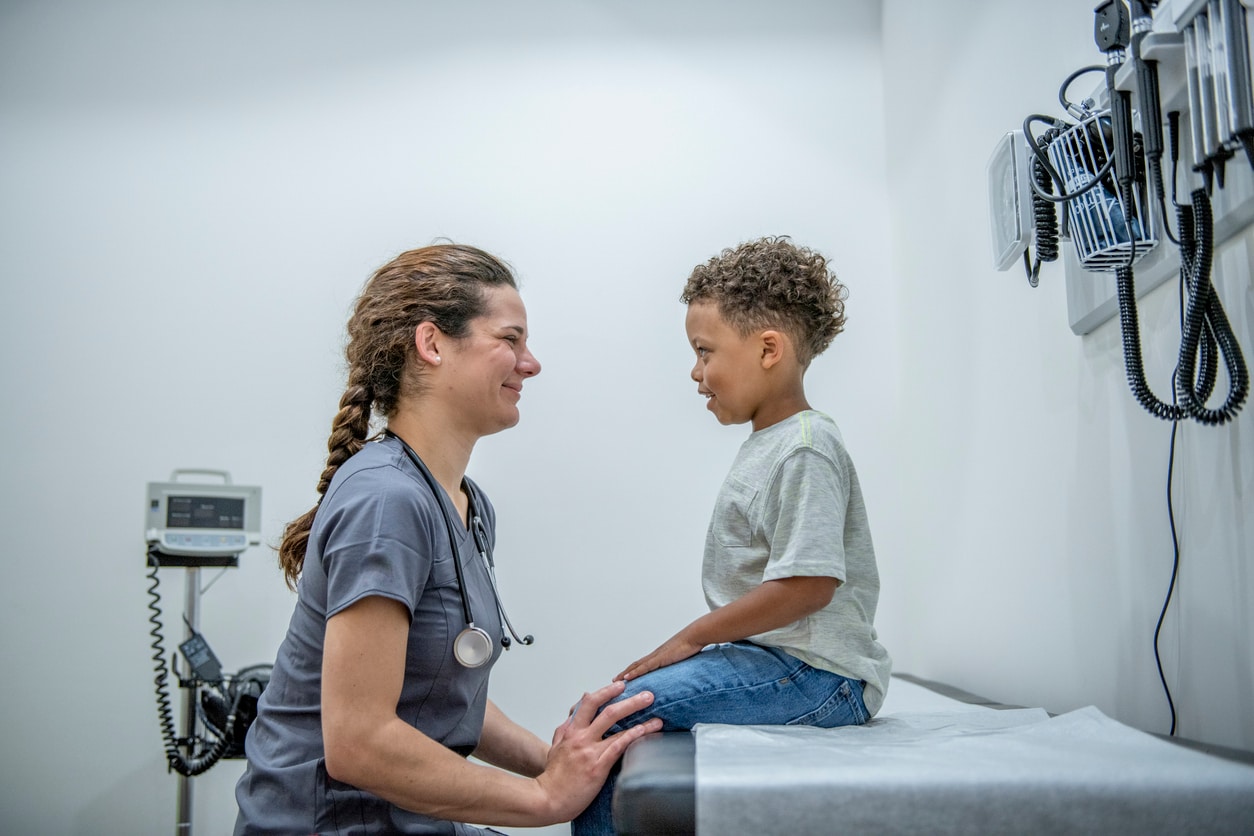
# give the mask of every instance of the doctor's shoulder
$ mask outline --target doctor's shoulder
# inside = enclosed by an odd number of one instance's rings
[[[442,519],[438,499],[419,477],[410,471],[403,462],[387,451],[369,450],[382,446],[371,444],[347,461],[336,474],[319,509],[318,516],[322,525],[332,525],[352,519],[355,525],[388,532],[393,535],[417,531],[430,532]]]

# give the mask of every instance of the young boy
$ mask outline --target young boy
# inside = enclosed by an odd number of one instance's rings
[[[687,304],[686,331],[697,360],[690,374],[720,424],[751,423],[752,433],[743,444],[718,495],[706,541],[701,583],[711,610],[617,676],[628,682],[625,697],[645,689],[654,693],[654,704],[621,722],[623,728],[660,716],[666,730],[691,729],[696,723],[813,725],[826,728],[865,723],[882,705],[892,664],[873,627],[880,583],[857,474],[833,419],[810,408],[802,382],[807,367],[843,328],[845,288],[830,271],[824,256],[780,238],[763,238],[727,250],[692,271],[680,299]],[[593,803],[573,824],[573,836],[613,833],[610,811],[613,777]]]

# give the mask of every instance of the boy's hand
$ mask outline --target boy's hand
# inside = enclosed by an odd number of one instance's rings
[[[799,576],[766,581],[731,603],[713,610],[694,621],[650,654],[633,663],[615,677],[615,681],[633,679],[657,669],[681,661],[694,655],[707,645],[742,640],[792,623],[826,606],[841,583],[839,578],[822,576]]]
[[[633,679],[656,669],[676,663],[692,656],[701,650],[704,644],[687,639],[681,634],[670,639],[651,653],[633,663],[615,677],[614,681],[624,681]]]

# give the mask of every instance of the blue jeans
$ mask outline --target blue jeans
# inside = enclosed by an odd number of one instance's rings
[[[864,724],[869,718],[863,699],[863,683],[812,667],[780,650],[743,641],[709,646],[694,656],[631,681],[617,701],[646,690],[654,694],[654,703],[610,728],[611,734],[657,717],[663,720],[663,731],[689,730],[699,722],[739,725],[806,725],[824,728]],[[614,836],[611,806],[617,767],[590,806],[572,822],[572,836]]]

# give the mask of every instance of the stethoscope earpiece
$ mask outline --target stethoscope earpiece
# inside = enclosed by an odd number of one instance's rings
[[[530,634],[518,639],[519,643],[525,646],[528,646],[534,643],[534,637]],[[502,636],[502,644],[505,649],[510,649],[512,642],[509,636]],[[512,633],[512,626],[509,627]]]

